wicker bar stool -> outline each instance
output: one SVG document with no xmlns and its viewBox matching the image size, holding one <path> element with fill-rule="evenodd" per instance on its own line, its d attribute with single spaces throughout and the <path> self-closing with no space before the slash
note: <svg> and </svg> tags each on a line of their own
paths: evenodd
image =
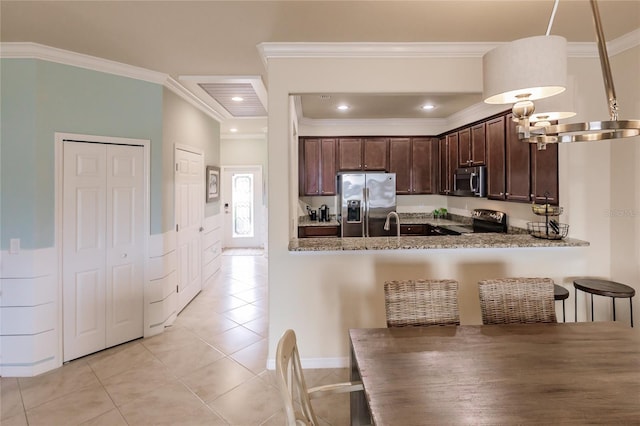
<svg viewBox="0 0 640 426">
<path fill-rule="evenodd" d="M 426 326 L 437 325 L 460 325 L 458 301 L 458 282 L 453 280 L 404 280 L 402 281 L 388 281 L 384 284 L 386 318 L 388 327 Z"/>
<path fill-rule="evenodd" d="M 535 323 L 553 323 L 557 322 L 554 303 L 554 283 L 552 279 L 546 278 L 505 278 L 497 279 L 483 280 L 479 282 L 479 294 L 483 324 Z"/>
</svg>

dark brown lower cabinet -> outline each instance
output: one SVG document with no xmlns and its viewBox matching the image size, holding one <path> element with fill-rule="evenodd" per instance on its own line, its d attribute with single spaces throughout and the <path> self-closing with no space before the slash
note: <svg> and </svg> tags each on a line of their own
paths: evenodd
<svg viewBox="0 0 640 426">
<path fill-rule="evenodd" d="M 340 226 L 299 226 L 298 229 L 298 238 L 333 237 L 340 237 Z"/>
</svg>

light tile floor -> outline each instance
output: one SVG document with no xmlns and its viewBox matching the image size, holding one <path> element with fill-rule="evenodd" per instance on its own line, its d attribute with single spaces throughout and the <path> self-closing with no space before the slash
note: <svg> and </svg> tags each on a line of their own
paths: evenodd
<svg viewBox="0 0 640 426">
<path fill-rule="evenodd" d="M 268 321 L 267 259 L 260 255 L 230 255 L 222 257 L 222 268 L 191 303 L 181 312 L 173 325 L 162 334 L 134 341 L 75 360 L 53 371 L 31 378 L 0 378 L 0 424 L 4 426 L 25 425 L 103 425 L 107 426 L 130 425 L 285 425 L 284 415 L 273 372 L 266 370 Z M 349 395 L 343 394 L 313 401 L 322 426 L 349 424 Z M 308 387 L 348 380 L 348 369 L 305 370 Z"/>
</svg>

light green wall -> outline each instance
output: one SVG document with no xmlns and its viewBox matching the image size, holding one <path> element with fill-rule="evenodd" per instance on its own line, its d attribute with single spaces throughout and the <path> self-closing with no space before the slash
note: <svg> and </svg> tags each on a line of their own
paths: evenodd
<svg viewBox="0 0 640 426">
<path fill-rule="evenodd" d="M 1 59 L 0 64 L 0 86 L 2 91 L 1 130 L 1 237 L 0 248 L 7 249 L 10 238 L 20 238 L 22 249 L 33 249 L 54 246 L 54 133 L 59 132 L 145 139 L 151 140 L 151 234 L 168 230 L 161 225 L 162 193 L 161 179 L 162 161 L 162 111 L 163 93 L 161 85 L 45 61 L 30 59 Z"/>
</svg>

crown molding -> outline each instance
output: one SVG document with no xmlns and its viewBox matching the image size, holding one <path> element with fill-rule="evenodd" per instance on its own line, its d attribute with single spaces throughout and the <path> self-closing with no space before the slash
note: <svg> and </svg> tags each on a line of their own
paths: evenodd
<svg viewBox="0 0 640 426">
<path fill-rule="evenodd" d="M 398 43 L 371 43 L 367 42 L 349 43 L 336 42 L 332 43 L 278 42 L 264 42 L 256 45 L 265 66 L 269 59 L 296 58 L 450 58 L 481 57 L 490 50 L 507 42 L 471 42 L 467 43 L 459 42 L 440 43 L 428 42 Z M 640 45 L 640 28 L 607 43 L 612 56 L 624 50 Z M 598 51 L 596 43 L 570 42 L 568 46 L 568 53 L 570 57 L 598 57 Z"/>
<path fill-rule="evenodd" d="M 149 82 L 163 85 L 167 78 L 166 74 L 126 64 L 105 59 L 31 42 L 2 42 L 0 45 L 0 58 L 21 59 L 38 59 L 87 69 Z"/>
<path fill-rule="evenodd" d="M 206 114 L 210 117 L 219 122 L 223 122 L 226 118 L 205 102 L 174 79 L 170 77 L 168 77 L 165 82 L 164 86 L 195 107 Z"/>
<path fill-rule="evenodd" d="M 170 90 L 212 118 L 220 122 L 224 120 L 223 116 L 182 85 L 168 75 L 163 73 L 114 61 L 31 42 L 1 42 L 0 47 L 0 59 L 34 59 L 52 62 L 134 79 L 161 85 Z"/>
<path fill-rule="evenodd" d="M 341 43 L 343 42 L 319 43 L 295 42 L 291 43 L 281 42 L 264 42 L 256 45 L 265 65 L 269 59 L 284 58 L 413 58 L 480 57 L 489 50 L 497 46 L 497 43 L 458 43 L 454 42 L 446 43 L 424 42 L 403 43 L 369 42 Z"/>
<path fill-rule="evenodd" d="M 612 41 L 607 43 L 608 54 L 612 56 L 616 55 L 624 51 L 635 47 L 640 46 L 640 28 L 637 29 L 622 36 Z"/>
</svg>

